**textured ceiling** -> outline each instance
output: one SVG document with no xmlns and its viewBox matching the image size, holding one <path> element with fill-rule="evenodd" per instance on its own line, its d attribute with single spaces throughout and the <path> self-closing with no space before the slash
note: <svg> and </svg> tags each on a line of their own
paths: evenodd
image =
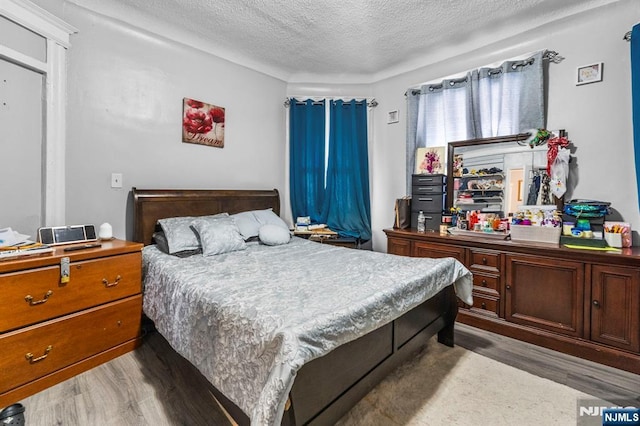
<svg viewBox="0 0 640 426">
<path fill-rule="evenodd" d="M 301 0 L 68 0 L 74 3 L 180 41 L 192 44 L 230 60 L 288 81 L 317 80 L 321 76 L 354 77 L 360 81 L 372 81 L 429 63 L 429 56 L 450 46 L 485 39 L 489 36 L 501 38 L 512 36 L 579 12 L 612 3 L 617 0 Z"/>
</svg>

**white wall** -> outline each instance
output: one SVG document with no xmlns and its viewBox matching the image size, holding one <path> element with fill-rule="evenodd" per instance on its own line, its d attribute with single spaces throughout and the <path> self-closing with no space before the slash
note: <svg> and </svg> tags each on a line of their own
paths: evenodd
<svg viewBox="0 0 640 426">
<path fill-rule="evenodd" d="M 380 105 L 371 112 L 372 124 L 369 141 L 374 250 L 386 251 L 386 238 L 382 230 L 393 225 L 393 200 L 405 194 L 405 92 L 408 87 L 535 50 L 554 49 L 567 58 L 562 63 L 549 65 L 548 129 L 565 128 L 576 148 L 573 197 L 606 200 L 637 229 L 640 225 L 633 153 L 631 114 L 629 43 L 621 38 L 640 17 L 640 1 L 624 0 L 470 51 L 471 44 L 444 48 L 432 55 L 433 64 L 370 85 L 308 84 L 287 84 L 204 53 L 89 12 L 62 0 L 35 0 L 40 5 L 80 29 L 72 39 L 69 66 L 67 223 L 111 221 L 117 236 L 125 236 L 125 208 L 128 187 L 279 188 L 284 206 L 288 206 L 286 128 L 286 110 L 281 104 L 288 95 L 375 97 Z M 226 148 L 220 149 L 182 143 L 180 137 L 181 98 L 190 97 L 227 107 Z M 575 87 L 576 66 L 604 61 L 604 82 Z M 111 172 L 124 173 L 124 190 L 109 188 Z M 400 123 L 386 124 L 387 111 L 400 110 Z"/>
<path fill-rule="evenodd" d="M 374 250 L 386 252 L 386 238 L 382 230 L 392 225 L 391 215 L 394 199 L 405 195 L 405 136 L 406 103 L 404 95 L 407 88 L 429 81 L 528 52 L 546 49 L 557 51 L 566 58 L 562 63 L 549 65 L 549 95 L 547 129 L 567 129 L 569 138 L 575 147 L 575 173 L 571 178 L 575 187 L 569 197 L 610 201 L 614 209 L 636 229 L 640 228 L 640 221 L 633 155 L 629 43 L 622 40 L 623 35 L 637 22 L 640 15 L 640 2 L 633 0 L 622 1 L 557 22 L 511 39 L 501 40 L 477 50 L 465 53 L 465 46 L 461 45 L 445 59 L 427 66 L 374 84 L 374 95 L 380 104 L 374 126 L 372 181 L 372 225 L 374 232 Z M 576 67 L 603 61 L 603 82 L 580 86 L 575 85 Z M 386 124 L 386 112 L 399 109 L 400 124 Z M 442 57 L 442 51 L 433 56 Z"/>
<path fill-rule="evenodd" d="M 116 238 L 132 237 L 129 196 L 130 188 L 277 189 L 282 193 L 285 186 L 285 111 L 282 105 L 286 90 L 284 82 L 226 61 L 188 46 L 167 40 L 67 2 L 60 17 L 79 29 L 78 34 L 72 36 L 68 65 L 68 116 L 66 208 L 66 224 L 111 222 Z M 181 142 L 182 97 L 189 97 L 226 108 L 225 145 L 223 149 Z M 112 172 L 123 173 L 123 188 L 113 190 L 110 186 Z M 38 2 L 53 11 L 60 10 L 60 2 Z"/>
</svg>

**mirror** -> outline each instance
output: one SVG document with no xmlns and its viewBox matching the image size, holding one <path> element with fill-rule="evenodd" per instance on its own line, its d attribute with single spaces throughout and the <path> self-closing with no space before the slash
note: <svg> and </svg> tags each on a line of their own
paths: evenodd
<svg viewBox="0 0 640 426">
<path fill-rule="evenodd" d="M 557 204 L 562 202 L 550 194 L 544 200 L 545 194 L 541 194 L 530 183 L 541 180 L 547 167 L 547 144 L 532 147 L 526 142 L 531 133 L 522 133 L 516 135 L 452 142 L 448 143 L 447 168 L 447 212 L 453 207 L 458 207 L 463 211 L 476 210 L 482 213 L 493 213 L 503 217 L 516 212 L 520 205 Z"/>
</svg>

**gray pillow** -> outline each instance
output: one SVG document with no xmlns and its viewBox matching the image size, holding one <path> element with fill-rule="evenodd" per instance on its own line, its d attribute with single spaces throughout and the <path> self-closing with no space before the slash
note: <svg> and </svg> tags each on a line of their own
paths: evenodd
<svg viewBox="0 0 640 426">
<path fill-rule="evenodd" d="M 168 243 L 166 237 L 164 233 L 160 231 L 153 234 L 153 240 L 155 243 L 157 248 L 161 251 L 165 253 L 169 254 Z M 185 250 L 172 253 L 172 255 L 183 258 L 191 256 L 195 254 L 202 254 L 201 248 L 193 250 Z"/>
<path fill-rule="evenodd" d="M 166 237 L 168 246 L 168 253 L 171 254 L 187 250 L 197 250 L 200 246 L 197 236 L 191 227 L 191 223 L 196 219 L 203 218 L 228 217 L 228 213 L 221 213 L 216 215 L 197 217 L 190 216 L 182 217 L 165 218 L 158 221 Z"/>
<path fill-rule="evenodd" d="M 219 217 L 217 218 L 201 218 L 193 220 L 191 225 L 198 235 L 202 248 L 202 252 L 204 256 L 210 256 L 240 250 L 245 250 L 247 246 L 237 226 L 232 218 L 228 217 Z"/>
<path fill-rule="evenodd" d="M 254 237 L 258 237 L 260 228 L 264 225 L 270 224 L 279 226 L 288 231 L 290 229 L 287 225 L 279 216 L 274 213 L 272 209 L 265 209 L 263 210 L 257 210 L 247 211 L 231 215 L 238 226 L 243 237 L 246 241 Z"/>
<path fill-rule="evenodd" d="M 258 236 L 260 227 L 261 226 L 253 212 L 254 211 L 247 211 L 231 215 L 239 229 L 240 232 L 245 240 Z"/>
<path fill-rule="evenodd" d="M 259 231 L 259 237 L 261 242 L 267 245 L 273 246 L 278 245 L 286 244 L 290 242 L 291 236 L 289 229 L 283 229 L 280 225 L 268 224 L 261 227 Z"/>
</svg>

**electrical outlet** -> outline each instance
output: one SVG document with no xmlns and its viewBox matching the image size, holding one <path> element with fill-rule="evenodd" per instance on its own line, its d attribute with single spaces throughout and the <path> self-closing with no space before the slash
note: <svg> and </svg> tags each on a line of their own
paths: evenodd
<svg viewBox="0 0 640 426">
<path fill-rule="evenodd" d="M 122 188 L 123 184 L 123 177 L 121 173 L 112 173 L 111 180 L 111 187 L 114 188 Z"/>
</svg>

